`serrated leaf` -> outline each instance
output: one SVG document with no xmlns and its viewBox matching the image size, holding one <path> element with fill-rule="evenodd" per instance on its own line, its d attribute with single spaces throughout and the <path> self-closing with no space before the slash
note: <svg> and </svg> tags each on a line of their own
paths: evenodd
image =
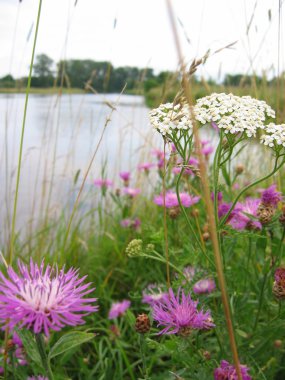
<svg viewBox="0 0 285 380">
<path fill-rule="evenodd" d="M 31 360 L 42 368 L 42 363 L 40 355 L 38 351 L 37 345 L 33 335 L 29 330 L 27 330 L 15 328 L 15 331 L 19 336 L 22 342 L 25 349 L 26 353 Z"/>
<path fill-rule="evenodd" d="M 56 342 L 50 350 L 49 354 L 48 356 L 49 360 L 73 348 L 93 339 L 95 335 L 92 333 L 88 333 L 80 331 L 75 331 L 64 334 L 57 342 Z"/>
</svg>

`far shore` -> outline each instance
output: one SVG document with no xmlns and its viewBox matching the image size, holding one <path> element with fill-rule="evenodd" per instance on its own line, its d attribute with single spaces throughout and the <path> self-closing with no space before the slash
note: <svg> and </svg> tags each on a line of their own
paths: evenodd
<svg viewBox="0 0 285 380">
<path fill-rule="evenodd" d="M 29 93 L 32 94 L 48 95 L 53 94 L 79 94 L 90 93 L 92 92 L 87 92 L 83 89 L 77 88 L 65 88 L 55 87 L 45 88 L 31 87 Z M 26 88 L 22 87 L 23 88 L 0 88 L 0 94 L 25 94 L 26 92 Z M 134 90 L 129 90 L 124 92 L 125 94 L 132 95 L 143 95 L 142 91 Z"/>
</svg>

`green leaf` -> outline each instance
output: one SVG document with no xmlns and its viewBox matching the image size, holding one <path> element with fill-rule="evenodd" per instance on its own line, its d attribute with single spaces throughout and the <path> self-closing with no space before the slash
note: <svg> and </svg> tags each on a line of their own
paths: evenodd
<svg viewBox="0 0 285 380">
<path fill-rule="evenodd" d="M 37 345 L 33 335 L 29 330 L 27 330 L 15 328 L 14 330 L 19 336 L 22 341 L 23 345 L 28 356 L 31 360 L 42 368 L 42 363 L 40 355 L 38 351 Z"/>
<path fill-rule="evenodd" d="M 228 186 L 231 186 L 231 182 L 230 177 L 227 171 L 225 166 L 223 166 L 222 169 L 222 173 L 225 181 Z"/>
<path fill-rule="evenodd" d="M 248 334 L 245 332 L 239 329 L 236 329 L 236 333 L 240 336 L 247 339 L 248 338 Z"/>
<path fill-rule="evenodd" d="M 48 356 L 49 360 L 65 352 L 90 340 L 94 338 L 95 335 L 92 333 L 88 333 L 80 331 L 74 331 L 66 334 L 61 337 L 53 346 L 50 350 L 49 354 Z"/>
</svg>

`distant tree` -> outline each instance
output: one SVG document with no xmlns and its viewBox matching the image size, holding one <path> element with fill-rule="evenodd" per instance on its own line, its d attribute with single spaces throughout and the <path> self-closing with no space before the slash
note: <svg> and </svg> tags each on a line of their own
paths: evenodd
<svg viewBox="0 0 285 380">
<path fill-rule="evenodd" d="M 87 82 L 97 91 L 100 92 L 106 91 L 107 83 L 108 85 L 109 78 L 113 70 L 112 65 L 106 61 L 98 62 L 91 60 L 63 60 L 58 63 L 58 74 L 59 78 L 63 77 L 68 79 L 70 86 L 76 88 L 84 88 Z M 66 86 L 66 79 L 63 84 Z"/>
<path fill-rule="evenodd" d="M 9 74 L 1 78 L 0 79 L 0 87 L 3 88 L 11 88 L 15 87 L 15 80 L 11 74 Z"/>
<path fill-rule="evenodd" d="M 261 78 L 258 76 L 254 75 L 250 76 L 250 75 L 237 74 L 231 75 L 232 74 L 227 74 L 225 77 L 224 81 L 224 85 L 237 87 L 238 86 L 251 86 L 254 80 L 256 84 L 259 85 L 262 83 L 262 78 Z"/>
<path fill-rule="evenodd" d="M 34 75 L 32 79 L 32 86 L 39 87 L 48 87 L 53 85 L 53 79 L 54 81 L 52 69 L 53 61 L 53 60 L 45 54 L 40 54 L 36 56 L 36 61 L 34 65 L 33 70 Z"/>
</svg>

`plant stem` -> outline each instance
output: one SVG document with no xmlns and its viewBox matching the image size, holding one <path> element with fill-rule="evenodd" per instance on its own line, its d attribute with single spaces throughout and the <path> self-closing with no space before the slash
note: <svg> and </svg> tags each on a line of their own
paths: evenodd
<svg viewBox="0 0 285 380">
<path fill-rule="evenodd" d="M 41 358 L 43 367 L 45 370 L 49 380 L 54 380 L 53 374 L 52 373 L 47 355 L 46 350 L 44 339 L 42 334 L 40 332 L 39 334 L 35 334 L 35 338 L 40 356 Z"/>
<path fill-rule="evenodd" d="M 166 197 L 166 179 L 165 181 L 166 175 L 166 141 L 164 141 L 164 160 L 163 181 L 163 208 L 164 210 L 163 215 L 164 235 L 165 250 L 166 270 L 166 275 L 167 285 L 169 289 L 170 287 L 170 271 L 169 256 L 168 235 L 167 222 L 166 205 L 165 201 Z"/>
<path fill-rule="evenodd" d="M 145 338 L 144 334 L 139 334 L 139 341 L 141 357 L 143 366 L 143 373 L 144 379 L 148 380 L 148 371 L 146 363 L 145 348 Z"/>
<path fill-rule="evenodd" d="M 13 256 L 14 245 L 15 235 L 15 229 L 17 209 L 18 198 L 20 178 L 23 147 L 25 129 L 27 110 L 29 95 L 31 84 L 32 73 L 34 58 L 37 39 L 39 26 L 40 16 L 41 12 L 42 0 L 39 0 L 38 12 L 37 16 L 36 27 L 33 45 L 31 60 L 27 85 L 26 92 L 24 110 L 21 133 L 20 142 L 20 146 L 19 151 L 17 172 L 16 181 L 16 185 L 14 202 L 12 222 L 11 235 L 9 255 L 7 260 L 9 265 L 11 264 Z"/>
<path fill-rule="evenodd" d="M 224 308 L 224 313 L 226 321 L 232 354 L 238 380 L 242 380 L 241 367 L 240 369 L 239 359 L 233 324 L 226 286 L 226 284 L 221 257 L 214 211 L 213 204 L 211 200 L 211 197 L 206 168 L 203 155 L 201 151 L 201 146 L 199 134 L 195 121 L 192 108 L 191 107 L 193 103 L 188 79 L 185 66 L 177 28 L 176 26 L 174 13 L 172 7 L 171 0 L 166 0 L 167 7 L 177 52 L 182 75 L 182 88 L 186 99 L 189 105 L 190 118 L 191 118 L 193 125 L 193 134 L 195 141 L 195 146 L 198 158 L 202 185 L 203 185 L 204 195 L 206 205 L 206 209 L 209 217 L 209 228 L 211 236 L 218 279 L 221 292 L 221 296 Z"/>
</svg>

